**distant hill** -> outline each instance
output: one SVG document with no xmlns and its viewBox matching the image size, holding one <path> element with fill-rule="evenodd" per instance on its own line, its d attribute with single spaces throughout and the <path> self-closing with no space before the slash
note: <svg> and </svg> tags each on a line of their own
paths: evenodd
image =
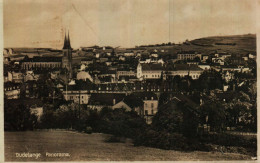
<svg viewBox="0 0 260 163">
<path fill-rule="evenodd" d="M 215 52 L 216 51 L 224 51 L 233 54 L 240 54 L 244 55 L 249 53 L 256 54 L 256 35 L 254 34 L 248 34 L 244 35 L 240 35 L 222 36 L 215 36 L 202 38 L 189 41 L 190 45 L 184 44 L 180 47 L 184 50 L 193 50 L 198 51 L 205 54 L 210 54 Z"/>
<path fill-rule="evenodd" d="M 256 54 L 256 35 L 254 34 L 246 34 L 244 35 L 240 35 L 220 36 L 214 36 L 196 39 L 195 40 L 187 41 L 182 44 L 177 44 L 169 46 L 168 46 L 151 47 L 147 49 L 156 49 L 154 48 L 162 49 L 166 49 L 168 50 L 170 54 L 175 54 L 180 51 L 195 51 L 199 52 L 203 54 L 211 54 L 216 52 L 216 51 L 220 52 L 224 51 L 233 54 L 240 54 L 244 55 L 249 53 Z"/>
</svg>

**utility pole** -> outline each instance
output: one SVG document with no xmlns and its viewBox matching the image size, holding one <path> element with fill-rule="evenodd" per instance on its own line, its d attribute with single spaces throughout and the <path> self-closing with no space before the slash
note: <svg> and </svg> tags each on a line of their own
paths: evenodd
<svg viewBox="0 0 260 163">
<path fill-rule="evenodd" d="M 80 119 L 80 107 L 81 101 L 80 103 L 81 97 L 81 91 L 79 89 L 79 121 Z"/>
</svg>

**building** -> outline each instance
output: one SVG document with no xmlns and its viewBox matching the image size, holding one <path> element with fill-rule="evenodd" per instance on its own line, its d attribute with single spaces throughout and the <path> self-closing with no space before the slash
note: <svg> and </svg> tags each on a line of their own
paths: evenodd
<svg viewBox="0 0 260 163">
<path fill-rule="evenodd" d="M 196 53 L 198 52 L 192 51 L 182 51 L 177 54 L 177 59 L 180 60 L 194 60 L 196 56 L 197 57 L 200 59 L 201 59 L 201 54 Z"/>
<path fill-rule="evenodd" d="M 39 75 L 38 74 L 34 74 L 34 72 L 32 71 L 27 71 L 24 76 L 24 82 L 31 81 L 29 80 L 33 80 L 37 81 L 39 79 Z"/>
<path fill-rule="evenodd" d="M 91 86 L 85 82 L 84 83 L 72 85 L 67 85 L 63 88 L 59 88 L 63 90 L 62 93 L 66 101 L 72 101 L 76 103 L 83 104 L 88 104 L 90 96 L 90 92 Z"/>
<path fill-rule="evenodd" d="M 65 37 L 64 41 L 63 52 L 64 56 L 62 58 L 62 67 L 67 69 L 69 73 L 69 78 L 72 78 L 72 49 L 70 43 L 70 39 L 69 34 L 68 32 L 68 36 L 67 38 L 66 34 L 65 32 Z"/>
<path fill-rule="evenodd" d="M 82 80 L 86 81 L 87 79 L 91 81 L 92 82 L 93 82 L 93 78 L 92 77 L 88 72 L 84 71 L 81 71 L 77 73 L 77 80 Z"/>
<path fill-rule="evenodd" d="M 143 108 L 144 104 L 143 100 L 139 97 L 138 97 L 133 94 L 132 94 L 130 95 L 125 96 L 123 100 L 121 101 L 120 101 L 113 106 L 112 109 L 121 108 L 123 108 L 127 110 L 128 111 L 136 111 L 142 118 L 144 114 L 144 112 Z"/>
<path fill-rule="evenodd" d="M 93 93 L 90 97 L 89 99 L 88 108 L 99 111 L 104 107 L 113 108 L 113 106 L 124 99 L 125 95 L 124 93 Z"/>
<path fill-rule="evenodd" d="M 93 64 L 93 59 L 92 59 L 85 58 L 81 60 L 81 64 L 90 65 L 88 64 Z"/>
<path fill-rule="evenodd" d="M 22 83 L 24 79 L 24 76 L 22 72 L 10 71 L 12 72 L 8 72 L 8 75 L 7 80 L 11 82 L 18 83 Z"/>
<path fill-rule="evenodd" d="M 209 70 L 211 68 L 210 65 L 206 64 L 199 64 L 198 67 L 204 70 Z"/>
<path fill-rule="evenodd" d="M 198 79 L 202 73 L 203 71 L 203 69 L 199 68 L 198 65 L 194 65 L 180 64 L 174 64 L 174 65 L 167 68 L 169 69 L 165 72 L 164 77 L 165 78 L 167 78 L 169 76 L 174 76 L 172 77 L 179 75 L 181 77 L 189 76 L 193 79 Z"/>
<path fill-rule="evenodd" d="M 141 80 L 150 79 L 160 79 L 162 74 L 163 68 L 162 64 L 152 63 L 139 63 L 137 67 L 137 78 Z"/>
<path fill-rule="evenodd" d="M 5 98 L 10 99 L 16 99 L 20 98 L 20 84 L 11 82 L 6 82 L 8 83 L 4 83 L 4 94 Z"/>
<path fill-rule="evenodd" d="M 136 76 L 136 72 L 134 70 L 126 69 L 118 69 L 116 73 L 117 79 L 121 78 L 119 77 L 122 76 Z"/>
<path fill-rule="evenodd" d="M 158 109 L 158 98 L 156 94 L 151 92 L 137 92 L 132 94 L 134 95 L 134 96 L 141 99 L 143 102 L 143 114 L 141 110 L 139 114 L 143 115 L 147 123 L 150 124 L 152 121 L 153 116 L 157 113 Z"/>
<path fill-rule="evenodd" d="M 22 69 L 29 70 L 44 69 L 61 68 L 62 64 L 62 58 L 60 57 L 42 57 L 36 56 L 32 58 L 25 58 L 22 62 L 22 66 L 21 64 Z"/>
</svg>

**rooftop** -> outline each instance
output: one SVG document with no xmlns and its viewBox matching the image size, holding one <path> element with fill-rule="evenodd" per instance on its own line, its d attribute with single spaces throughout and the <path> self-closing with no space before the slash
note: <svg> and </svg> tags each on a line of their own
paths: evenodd
<svg viewBox="0 0 260 163">
<path fill-rule="evenodd" d="M 163 70 L 163 66 L 161 64 L 147 63 L 142 63 L 141 66 L 142 66 L 142 70 L 147 70 L 145 71 L 154 70 Z"/>
<path fill-rule="evenodd" d="M 40 57 L 36 56 L 32 58 L 26 58 L 22 61 L 25 62 L 62 62 L 62 57 Z"/>
</svg>

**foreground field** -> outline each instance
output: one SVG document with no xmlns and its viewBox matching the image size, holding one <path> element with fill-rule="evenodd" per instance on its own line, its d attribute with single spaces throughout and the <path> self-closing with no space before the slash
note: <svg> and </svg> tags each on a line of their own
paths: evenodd
<svg viewBox="0 0 260 163">
<path fill-rule="evenodd" d="M 198 151 L 190 152 L 185 152 L 169 150 L 164 150 L 145 147 L 134 147 L 130 140 L 125 143 L 108 143 L 105 141 L 109 135 L 96 133 L 92 134 L 88 134 L 65 131 L 29 131 L 27 132 L 5 132 L 5 161 L 76 161 L 171 161 L 182 161 L 191 160 L 195 161 L 200 160 L 206 161 L 207 160 L 250 160 L 252 157 L 244 155 L 231 153 L 209 152 L 202 152 Z M 20 157 L 22 153 L 33 154 L 39 153 L 41 154 L 39 158 L 33 157 Z M 60 157 L 55 153 L 63 153 L 63 157 Z"/>
</svg>

